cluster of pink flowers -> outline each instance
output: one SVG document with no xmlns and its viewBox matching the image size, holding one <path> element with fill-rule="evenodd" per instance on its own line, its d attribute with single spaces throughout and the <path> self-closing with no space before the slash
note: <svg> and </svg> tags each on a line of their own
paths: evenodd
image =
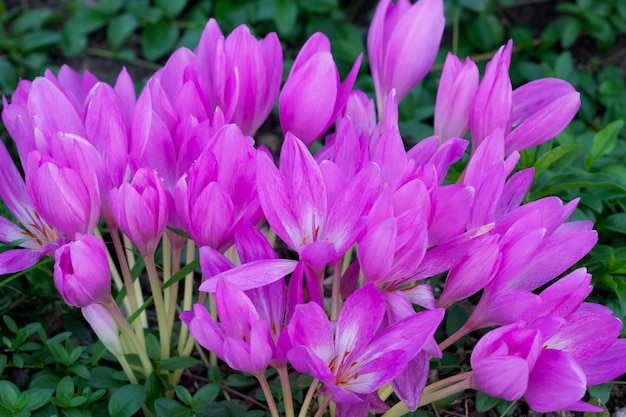
<svg viewBox="0 0 626 417">
<path fill-rule="evenodd" d="M 114 87 L 63 66 L 56 77 L 51 71 L 33 81 L 21 81 L 9 104 L 5 98 L 2 118 L 16 145 L 26 177 L 21 176 L 4 146 L 0 146 L 0 195 L 21 226 L 0 217 L 0 240 L 17 246 L 0 253 L 0 275 L 24 270 L 46 255 L 55 256 L 54 282 L 67 303 L 80 308 L 109 349 L 121 350 L 111 332 L 116 324 L 100 306 L 112 303 L 110 266 L 104 241 L 93 235 L 101 218 L 115 240 L 120 230 L 145 258 L 153 256 L 164 236 L 178 252 L 190 238 L 197 245 L 203 280 L 198 291 L 214 294 L 217 308 L 211 313 L 200 303 L 181 315 L 195 339 L 234 369 L 261 377 L 268 366 L 309 373 L 321 383 L 325 403 L 336 402 L 338 416 L 365 415 L 388 408 L 377 391 L 388 383 L 410 411 L 437 398 L 438 390 L 426 388 L 430 359 L 468 332 L 497 325 L 477 343 L 471 358 L 472 371 L 455 382 L 459 389 L 472 388 L 512 401 L 523 397 L 537 411 L 597 409 L 581 401 L 588 387 L 626 373 L 626 343 L 618 338 L 622 323 L 604 306 L 583 302 L 591 290 L 589 274 L 581 268 L 554 282 L 592 249 L 598 238 L 589 221 L 567 221 L 577 205 L 551 196 L 522 205 L 533 179 L 533 169 L 514 172 L 521 151 L 551 139 L 572 120 L 580 104 L 578 93 L 564 80 L 540 79 L 513 90 L 508 73 L 512 44 L 504 45 L 489 62 L 481 80 L 475 62 L 447 55 L 436 100 L 434 134 L 406 151 L 398 127 L 397 103 L 424 77 L 434 60 L 444 27 L 442 0 L 380 1 L 367 39 L 377 103 L 353 88 L 361 62 L 361 56 L 342 84 L 326 36 L 317 32 L 303 45 L 281 90 L 282 50 L 275 34 L 257 41 L 243 25 L 225 38 L 211 19 L 196 50 L 178 49 L 136 97 L 131 78 L 122 70 Z M 433 336 L 450 306 L 482 291 L 481 300 L 460 332 L 438 345 Z M 254 146 L 253 135 L 269 115 L 276 101 L 285 138 L 277 167 L 269 150 Z M 454 184 L 445 178 L 450 167 L 466 154 L 470 155 L 463 174 Z M 294 251 L 297 259 L 282 259 L 275 253 L 273 235 Z M 433 289 L 428 278 L 447 272 L 443 290 Z M 313 156 L 307 147 L 324 137 L 324 147 Z M 328 266 L 332 266 L 330 297 L 324 297 Z"/>
</svg>

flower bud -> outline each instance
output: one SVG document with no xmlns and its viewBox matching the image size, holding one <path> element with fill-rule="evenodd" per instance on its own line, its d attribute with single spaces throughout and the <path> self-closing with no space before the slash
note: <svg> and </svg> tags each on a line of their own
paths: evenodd
<svg viewBox="0 0 626 417">
<path fill-rule="evenodd" d="M 118 334 L 117 326 L 114 318 L 110 311 L 102 304 L 92 304 L 81 308 L 84 317 L 87 321 L 105 347 L 111 352 L 116 355 L 121 355 L 123 353 Z"/>
<path fill-rule="evenodd" d="M 105 303 L 111 300 L 110 286 L 111 282 L 110 271 L 105 246 L 102 240 L 92 235 L 77 235 L 78 240 L 61 246 L 55 253 L 54 279 L 55 285 L 67 304 L 76 307 L 84 307 L 96 303 Z"/>
</svg>

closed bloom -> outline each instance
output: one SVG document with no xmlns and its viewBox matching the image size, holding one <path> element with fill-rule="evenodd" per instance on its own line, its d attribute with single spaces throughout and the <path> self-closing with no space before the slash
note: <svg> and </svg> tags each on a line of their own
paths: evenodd
<svg viewBox="0 0 626 417">
<path fill-rule="evenodd" d="M 105 245 L 100 239 L 92 235 L 82 235 L 75 241 L 64 245 L 57 249 L 55 253 L 54 279 L 55 285 L 65 301 L 69 305 L 82 308 L 95 303 L 106 303 L 112 300 L 110 288 L 111 280 Z"/>
<path fill-rule="evenodd" d="M 451 138 L 459 138 L 464 136 L 469 127 L 469 114 L 474 95 L 478 86 L 479 73 L 476 64 L 468 57 L 463 64 L 455 55 L 449 53 L 446 58 L 437 93 L 434 120 L 434 133 L 438 135 L 440 144 Z"/>
<path fill-rule="evenodd" d="M 200 77 L 208 77 L 212 104 L 221 108 L 227 121 L 237 124 L 244 134 L 252 136 L 269 115 L 278 95 L 282 78 L 283 62 L 281 45 L 275 33 L 271 33 L 261 40 L 256 39 L 245 25 L 239 25 L 225 40 L 215 20 L 211 19 L 207 24 L 196 52 L 201 65 L 208 65 L 207 72 Z"/>
<path fill-rule="evenodd" d="M 298 54 L 285 84 L 280 95 L 279 108 L 280 120 L 284 133 L 290 132 L 309 145 L 322 135 L 338 117 L 345 106 L 359 69 L 362 58 L 361 54 L 343 84 L 341 84 L 338 71 L 330 51 L 330 42 L 324 34 L 318 32 L 309 38 Z"/>
<path fill-rule="evenodd" d="M 376 94 L 379 117 L 380 119 L 385 108 L 385 101 L 388 94 L 392 89 L 396 90 L 398 102 L 400 101 L 420 82 L 434 62 L 442 36 L 445 23 L 442 0 L 420 0 L 412 5 L 409 0 L 398 0 L 395 4 L 388 0 L 384 0 L 379 3 L 370 27 L 367 44 L 370 63 Z"/>
<path fill-rule="evenodd" d="M 117 325 L 113 316 L 109 310 L 104 305 L 95 303 L 86 306 L 81 309 L 82 314 L 105 347 L 111 352 L 116 355 L 121 355 L 123 352 L 119 338 L 118 333 Z"/>
<path fill-rule="evenodd" d="M 162 180 L 153 169 L 141 168 L 136 173 L 131 183 L 124 183 L 117 189 L 113 189 L 110 196 L 114 218 L 120 229 L 125 234 L 132 240 L 143 256 L 149 255 L 154 253 L 164 231 L 167 223 L 170 207 L 170 201 L 171 197 L 166 190 Z"/>
</svg>

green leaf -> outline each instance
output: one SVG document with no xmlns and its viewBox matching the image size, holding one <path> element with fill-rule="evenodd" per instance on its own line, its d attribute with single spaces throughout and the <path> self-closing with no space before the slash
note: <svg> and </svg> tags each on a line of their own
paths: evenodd
<svg viewBox="0 0 626 417">
<path fill-rule="evenodd" d="M 175 44 L 178 38 L 179 32 L 178 27 L 177 27 L 169 22 L 162 20 L 154 24 L 150 24 L 144 28 L 142 32 L 141 45 L 142 52 L 145 57 L 150 60 L 156 60 L 167 54 Z"/>
<path fill-rule="evenodd" d="M 243 387 L 255 385 L 257 382 L 255 378 L 252 375 L 240 373 L 236 373 L 229 375 L 227 380 L 226 385 L 230 387 Z"/>
<path fill-rule="evenodd" d="M 275 0 L 275 6 L 274 21 L 280 35 L 283 36 L 289 36 L 293 31 L 295 27 L 298 15 L 298 6 L 296 0 Z"/>
<path fill-rule="evenodd" d="M 112 15 L 119 11 L 124 4 L 125 0 L 99 0 L 98 5 L 98 10 L 107 15 Z"/>
<path fill-rule="evenodd" d="M 179 399 L 186 405 L 191 405 L 192 399 L 192 397 L 190 393 L 185 387 L 181 385 L 177 385 L 175 389 L 176 394 Z"/>
<path fill-rule="evenodd" d="M 191 273 L 199 267 L 199 263 L 198 259 L 193 259 L 195 260 L 186 265 L 182 268 L 167 281 L 163 284 L 162 289 L 164 290 L 171 286 L 171 285 L 185 277 L 187 274 Z"/>
<path fill-rule="evenodd" d="M 56 390 L 56 397 L 63 398 L 68 398 L 74 395 L 74 384 L 72 378 L 69 376 L 65 376 L 57 383 Z"/>
<path fill-rule="evenodd" d="M 92 368 L 90 372 L 91 376 L 87 382 L 90 387 L 95 388 L 101 388 L 105 389 L 116 388 L 120 387 L 123 384 L 113 375 L 117 372 L 115 369 L 101 366 L 102 367 L 98 367 Z"/>
<path fill-rule="evenodd" d="M 163 417 L 191 417 L 193 414 L 189 408 L 182 405 L 176 401 L 171 399 L 161 398 L 155 401 L 155 409 L 158 416 Z"/>
<path fill-rule="evenodd" d="M 0 57 L 0 88 L 8 92 L 14 90 L 17 86 L 19 80 L 19 76 L 17 71 L 14 65 L 8 60 L 3 57 Z"/>
<path fill-rule="evenodd" d="M 0 375 L 3 375 L 4 373 L 4 369 L 8 361 L 8 356 L 4 354 L 0 354 Z"/>
<path fill-rule="evenodd" d="M 27 53 L 39 49 L 53 46 L 58 44 L 62 41 L 61 33 L 49 30 L 41 30 L 38 31 L 27 33 L 20 37 L 17 41 L 18 48 Z"/>
<path fill-rule="evenodd" d="M 201 410 L 205 410 L 209 408 L 211 403 L 216 399 L 220 391 L 220 385 L 212 383 L 204 386 L 195 393 L 191 401 L 191 405 L 193 410 L 197 412 Z"/>
<path fill-rule="evenodd" d="M 3 315 L 3 320 L 8 329 L 12 331 L 10 332 L 17 333 L 18 331 L 18 327 L 16 323 L 11 317 L 7 315 Z"/>
<path fill-rule="evenodd" d="M 124 13 L 111 20 L 107 28 L 107 40 L 113 49 L 119 49 L 127 38 L 137 29 L 139 23 L 136 17 L 130 13 Z"/>
<path fill-rule="evenodd" d="M 532 199 L 537 199 L 546 196 L 556 194 L 563 191 L 587 187 L 602 187 L 626 192 L 626 185 L 620 183 L 612 177 L 602 173 L 589 173 L 582 171 L 577 171 L 556 175 L 550 179 L 550 184 L 532 196 Z"/>
<path fill-rule="evenodd" d="M 304 1 L 299 4 L 303 7 L 302 8 L 312 12 L 321 13 L 328 13 L 339 8 L 338 0 L 317 0 L 315 1 Z"/>
<path fill-rule="evenodd" d="M 187 0 L 156 0 L 157 6 L 162 10 L 164 15 L 169 18 L 172 19 L 178 16 L 183 10 L 187 4 Z"/>
<path fill-rule="evenodd" d="M 610 153 L 614 148 L 617 143 L 618 136 L 624 124 L 624 120 L 616 120 L 605 127 L 594 136 L 591 152 L 585 162 L 585 169 L 590 170 L 594 162 L 601 157 Z"/>
<path fill-rule="evenodd" d="M 97 10 L 89 8 L 81 8 L 66 24 L 65 29 L 70 33 L 86 35 L 91 33 L 103 27 L 108 22 L 109 16 Z"/>
<path fill-rule="evenodd" d="M 51 389 L 32 388 L 27 391 L 28 393 L 28 398 L 24 408 L 29 411 L 35 410 L 44 406 L 49 402 L 55 390 Z"/>
<path fill-rule="evenodd" d="M 540 156 L 537 160 L 534 165 L 535 169 L 535 179 L 545 170 L 551 165 L 558 160 L 566 155 L 577 151 L 583 153 L 585 152 L 586 148 L 584 145 L 562 145 L 551 149 Z"/>
<path fill-rule="evenodd" d="M 197 359 L 190 357 L 175 357 L 167 359 L 160 362 L 160 369 L 166 371 L 185 369 L 194 366 L 198 363 Z"/>
<path fill-rule="evenodd" d="M 65 365 L 69 365 L 70 363 L 69 359 L 69 355 L 66 349 L 58 342 L 50 338 L 47 343 L 48 348 L 53 355 L 54 359 L 58 362 Z"/>
<path fill-rule="evenodd" d="M 610 396 L 610 387 L 606 384 L 599 384 L 601 385 L 589 386 L 588 390 L 591 397 L 595 397 L 599 400 L 604 404 L 608 403 Z"/>
<path fill-rule="evenodd" d="M 493 14 L 481 14 L 471 20 L 467 27 L 466 36 L 471 44 L 482 51 L 489 51 L 493 50 L 503 43 L 504 37 L 504 29 L 499 19 Z"/>
<path fill-rule="evenodd" d="M 568 21 L 563 30 L 561 34 L 561 44 L 563 48 L 568 48 L 572 46 L 576 41 L 580 33 L 582 26 L 581 22 L 577 18 L 571 17 Z"/>
<path fill-rule="evenodd" d="M 4 405 L 9 406 L 13 406 L 17 400 L 20 393 L 19 389 L 12 383 L 8 381 L 0 381 L 0 400 Z"/>
<path fill-rule="evenodd" d="M 111 417 L 132 417 L 141 407 L 146 401 L 148 394 L 147 390 L 144 386 L 135 384 L 129 384 L 118 389 L 111 397 L 108 404 L 108 411 Z"/>
<path fill-rule="evenodd" d="M 486 10 L 488 4 L 488 0 L 458 0 L 458 4 L 463 7 L 478 13 L 483 12 Z"/>
<path fill-rule="evenodd" d="M 559 55 L 555 63 L 554 69 L 556 77 L 564 79 L 568 79 L 573 71 L 573 58 L 571 52 L 565 51 Z"/>
<path fill-rule="evenodd" d="M 35 9 L 23 12 L 13 21 L 11 28 L 11 33 L 16 36 L 21 35 L 29 31 L 33 31 L 42 27 L 53 15 L 52 9 Z"/>
<path fill-rule="evenodd" d="M 89 369 L 84 365 L 83 364 L 79 364 L 73 363 L 69 368 L 70 371 L 77 375 L 86 380 L 90 380 L 91 376 Z"/>
<path fill-rule="evenodd" d="M 606 218 L 600 223 L 596 226 L 600 230 L 610 230 L 622 234 L 626 234 L 626 213 L 616 213 L 611 215 Z"/>
<path fill-rule="evenodd" d="M 482 392 L 478 391 L 476 395 L 475 403 L 476 411 L 483 413 L 488 411 L 495 407 L 499 403 L 499 399 L 490 396 Z"/>
</svg>

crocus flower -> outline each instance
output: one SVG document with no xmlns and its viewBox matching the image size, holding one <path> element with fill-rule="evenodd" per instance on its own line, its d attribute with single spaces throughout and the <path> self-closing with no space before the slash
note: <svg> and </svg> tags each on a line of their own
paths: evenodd
<svg viewBox="0 0 626 417">
<path fill-rule="evenodd" d="M 217 284 L 216 300 L 217 310 L 220 322 L 213 320 L 204 306 L 200 304 L 196 304 L 193 311 L 186 311 L 181 314 L 181 319 L 189 326 L 191 334 L 204 347 L 212 351 L 233 369 L 254 374 L 260 374 L 266 369 L 272 357 L 273 344 L 268 322 L 261 317 L 250 299 L 244 292 L 226 280 L 220 280 Z"/>
<path fill-rule="evenodd" d="M 118 334 L 118 329 L 114 317 L 104 304 L 93 303 L 81 308 L 82 314 L 96 334 L 98 338 L 109 351 L 116 355 L 122 355 L 123 352 Z"/>
<path fill-rule="evenodd" d="M 130 238 L 143 256 L 154 254 L 167 223 L 171 202 L 171 197 L 166 190 L 162 180 L 153 169 L 141 168 L 136 173 L 131 183 L 124 183 L 117 189 L 113 189 L 110 196 L 114 217 L 121 231 Z"/>
<path fill-rule="evenodd" d="M 386 99 L 391 89 L 395 89 L 397 93 L 397 100 L 401 101 L 419 82 L 425 76 L 435 59 L 443 33 L 445 23 L 442 0 L 420 0 L 412 5 L 409 0 L 399 0 L 395 4 L 388 0 L 382 0 L 378 5 L 369 30 L 367 44 L 369 59 L 376 92 L 379 119 L 384 119 L 383 114 Z"/>
<path fill-rule="evenodd" d="M 437 97 L 435 105 L 434 124 L 434 132 L 438 137 L 439 143 L 443 143 L 450 138 L 459 138 L 464 136 L 469 127 L 469 115 L 474 95 L 478 86 L 479 73 L 476 64 L 468 57 L 463 64 L 454 54 L 448 53 L 443 69 L 439 86 L 437 92 Z"/>
<path fill-rule="evenodd" d="M 343 84 L 341 84 L 337 68 L 330 51 L 330 42 L 326 36 L 318 32 L 309 38 L 300 51 L 280 94 L 279 105 L 280 120 L 283 131 L 292 133 L 308 146 L 324 133 L 338 117 L 345 106 L 354 83 L 362 60 L 362 54 L 358 58 Z"/>
<path fill-rule="evenodd" d="M 359 403 L 364 400 L 362 396 L 373 392 L 396 377 L 406 366 L 408 362 L 423 348 L 426 342 L 433 334 L 443 316 L 443 310 L 433 310 L 415 314 L 391 326 L 380 329 L 385 313 L 385 305 L 383 295 L 372 283 L 352 293 L 343 305 L 334 330 L 322 308 L 314 303 L 299 305 L 287 328 L 293 348 L 287 355 L 294 368 L 300 372 L 307 372 L 319 379 L 332 394 L 332 399 L 338 403 Z"/>
<path fill-rule="evenodd" d="M 22 228 L 0 215 L 0 241 L 5 243 L 14 242 L 20 242 L 17 248 L 7 250 L 0 253 L 0 275 L 21 271 L 33 265 L 43 257 L 59 246 L 59 239 L 63 237 L 41 217 L 34 207 L 28 195 L 24 181 L 19 173 L 3 143 L 0 143 L 0 197 L 8 209 L 22 225 Z"/>
<path fill-rule="evenodd" d="M 301 258 L 318 268 L 328 263 L 333 263 L 355 243 L 358 234 L 364 225 L 362 217 L 367 214 L 380 187 L 379 171 L 375 165 L 369 164 L 359 172 L 350 183 L 346 183 L 336 165 L 329 161 L 324 161 L 321 165 L 317 164 L 305 145 L 291 133 L 287 133 L 280 157 L 280 171 L 266 154 L 260 153 L 257 162 L 257 183 L 261 205 L 269 223 L 276 232 L 288 245 L 297 250 Z"/>
<path fill-rule="evenodd" d="M 105 246 L 102 240 L 92 235 L 81 235 L 76 241 L 65 244 L 55 251 L 54 281 L 58 290 L 67 304 L 76 307 L 85 307 L 95 303 L 105 304 L 112 301 L 111 292 L 111 276 Z"/>
<path fill-rule="evenodd" d="M 258 128 L 265 120 L 271 111 L 279 92 L 283 69 L 282 49 L 275 33 L 271 33 L 261 40 L 256 39 L 245 25 L 239 25 L 225 40 L 214 18 L 210 19 L 205 28 L 196 51 L 201 67 L 207 67 L 201 77 L 208 81 L 211 100 L 214 106 L 219 106 L 225 114 L 226 121 L 237 124 L 245 135 L 253 136 Z"/>
</svg>

